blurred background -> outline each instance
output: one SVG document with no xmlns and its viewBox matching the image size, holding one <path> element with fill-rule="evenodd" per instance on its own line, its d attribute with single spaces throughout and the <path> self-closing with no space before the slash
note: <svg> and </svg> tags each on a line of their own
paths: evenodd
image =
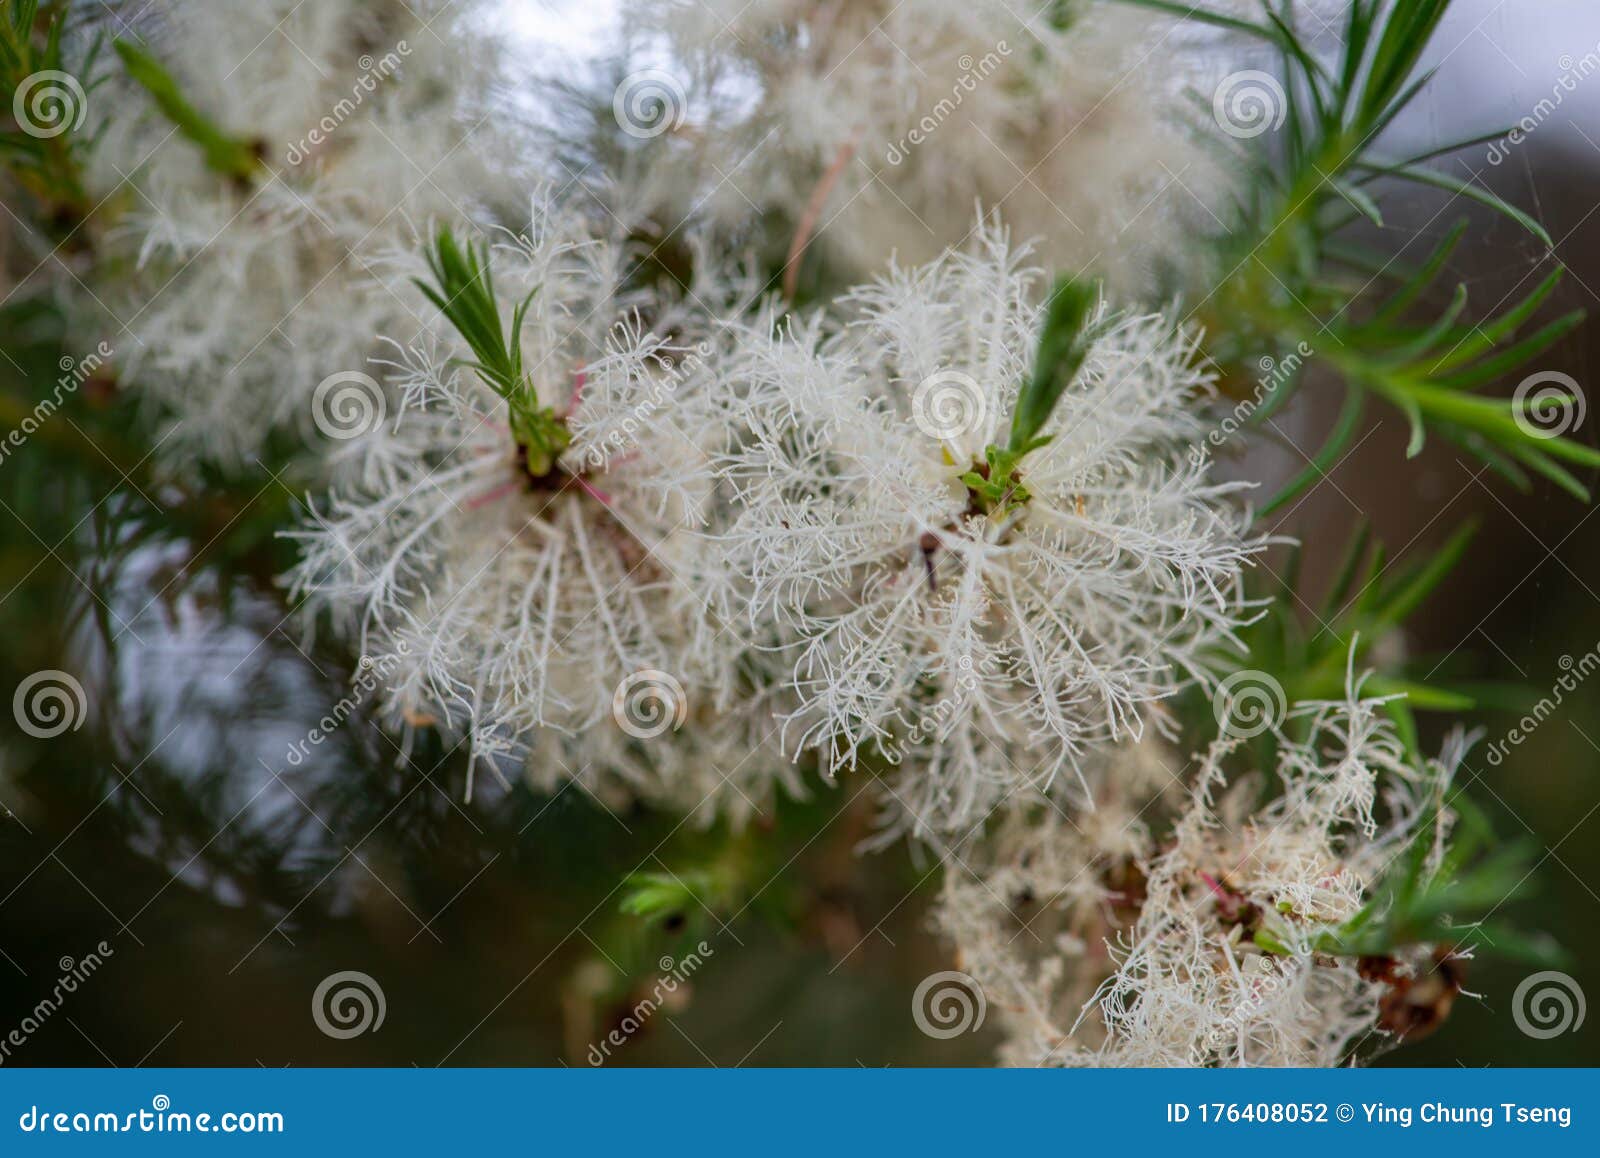
<svg viewBox="0 0 1600 1158">
<path fill-rule="evenodd" d="M 605 807 L 574 788 L 546 798 L 516 787 L 463 800 L 464 755 L 435 744 L 401 752 L 351 690 L 355 656 L 301 633 L 275 580 L 290 558 L 276 532 L 298 504 L 292 477 L 216 478 L 183 487 L 155 476 L 127 401 L 93 377 L 61 413 L 0 464 L 0 696 L 45 670 L 69 672 L 83 691 L 81 727 L 47 738 L 29 734 L 0 710 L 0 1033 L 34 1022 L 5 1065 L 581 1065 L 665 970 L 686 977 L 606 1064 L 885 1065 L 987 1064 L 995 1042 L 982 1030 L 943 1041 L 920 1033 L 910 1013 L 917 982 L 956 963 L 926 925 L 938 867 L 903 847 L 860 854 L 873 815 L 851 786 L 824 787 L 742 834 L 692 831 L 671 817 Z M 1306 574 L 1323 573 L 1362 517 L 1400 560 L 1435 549 L 1470 514 L 1483 524 L 1464 565 L 1409 626 L 1411 656 L 1547 694 L 1572 661 L 1600 645 L 1600 539 L 1593 511 L 1550 487 L 1522 496 L 1440 443 L 1407 463 L 1404 422 L 1381 412 L 1327 480 L 1275 522 L 1307 543 Z M 1435 42 L 1436 90 L 1396 133 L 1416 143 L 1493 128 L 1530 115 L 1570 75 L 1580 79 L 1501 164 L 1475 149 L 1444 162 L 1538 213 L 1571 273 L 1549 312 L 1600 306 L 1600 76 L 1581 73 L 1600 53 L 1600 15 L 1589 0 L 1458 0 Z M 1537 893 L 1505 916 L 1560 939 L 1582 990 L 1600 996 L 1600 680 L 1593 680 L 1495 766 L 1484 755 L 1517 721 L 1510 712 L 1479 713 L 1485 735 L 1462 775 L 1500 833 L 1535 841 Z M 1383 1065 L 1600 1065 L 1596 1025 L 1544 1041 L 1517 1030 L 1509 998 L 1530 967 L 1488 960 L 1470 968 L 1463 998 L 1438 1034 L 1379 1059 Z M 1465 213 L 1475 224 L 1452 266 L 1482 314 L 1524 295 L 1549 267 L 1532 240 L 1505 219 L 1421 196 L 1387 217 L 1395 238 L 1439 239 Z M 48 309 L 28 306 L 27 285 L 0 283 L 0 426 L 14 427 L 57 378 L 62 336 Z M 732 916 L 688 905 L 645 923 L 618 912 L 628 875 L 729 863 L 764 885 Z M 507 3 L 506 36 L 534 56 L 594 51 L 613 29 L 608 4 Z M 319 984 L 346 970 L 368 975 L 382 992 L 382 1026 L 350 1038 L 328 1034 L 311 1014 Z M 1590 390 L 1600 327 L 1593 322 L 1544 360 Z M 1283 425 L 1292 440 L 1315 447 L 1336 408 L 1308 387 Z M 1230 468 L 1274 487 L 1304 465 L 1293 448 L 1264 446 Z M 41 1002 L 93 955 L 94 974 L 39 1017 Z M 324 716 L 341 701 L 351 714 L 327 727 Z M 1434 746 L 1448 721 L 1424 718 Z M 16 219 L 0 218 L 0 254 Z M 296 748 L 318 728 L 327 742 Z"/>
</svg>

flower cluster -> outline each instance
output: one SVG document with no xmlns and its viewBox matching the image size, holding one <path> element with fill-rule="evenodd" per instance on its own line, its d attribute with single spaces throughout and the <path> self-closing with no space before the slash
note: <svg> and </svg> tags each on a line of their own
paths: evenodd
<svg viewBox="0 0 1600 1158">
<path fill-rule="evenodd" d="M 96 95 L 95 109 L 111 109 L 88 176 L 96 201 L 124 205 L 100 261 L 133 265 L 133 274 L 87 303 L 125 331 L 118 370 L 167 422 L 162 454 L 173 464 L 200 459 L 232 468 L 255 461 L 273 433 L 288 430 L 306 439 L 346 433 L 315 392 L 334 373 L 359 374 L 379 334 L 412 333 L 421 317 L 379 274 L 378 255 L 414 239 L 419 225 L 438 214 L 475 218 L 525 200 L 525 185 L 504 160 L 506 134 L 462 97 L 454 78 L 490 51 L 490 43 L 443 9 L 399 2 L 298 4 L 280 0 L 244 5 L 162 0 L 142 8 L 136 28 L 151 49 L 126 37 L 127 53 L 141 53 L 146 71 L 113 72 Z M 374 382 L 365 405 L 383 405 Z"/>
<path fill-rule="evenodd" d="M 1362 954 L 1357 929 L 1383 919 L 1384 884 L 1425 836 L 1440 848 L 1452 821 L 1441 803 L 1466 746 L 1458 735 L 1421 771 L 1411 763 L 1379 701 L 1352 692 L 1346 701 L 1304 705 L 1276 734 L 1279 754 L 1270 775 L 1228 778 L 1223 768 L 1241 742 L 1221 741 L 1201 756 L 1191 783 L 1182 780 L 1168 752 L 1124 752 L 1105 770 L 1097 812 L 1074 821 L 1053 812 L 1013 820 L 983 854 L 947 876 L 938 920 L 1004 1018 L 1008 1039 L 1002 1054 L 1011 1064 L 1121 1066 L 1334 1066 L 1431 1026 L 1459 989 L 1459 954 L 1453 945 L 1420 943 L 1383 956 Z M 1424 875 L 1441 871 L 1435 857 L 1419 867 Z"/>
<path fill-rule="evenodd" d="M 363 656 L 385 718 L 407 741 L 426 728 L 469 750 L 465 793 L 484 772 L 553 793 L 574 785 L 612 807 L 648 802 L 751 837 L 779 799 L 852 778 L 882 802 L 882 841 L 907 836 L 946 862 L 938 922 L 1004 1022 L 1010 1062 L 1073 1065 L 1333 1065 L 1429 1026 L 1459 991 L 1460 946 L 1441 928 L 1455 819 L 1444 795 L 1464 742 L 1424 762 L 1408 707 L 1361 695 L 1356 663 L 1384 665 L 1394 639 L 1353 640 L 1355 626 L 1391 629 L 1439 580 L 1460 547 L 1400 578 L 1354 577 L 1364 540 L 1332 587 L 1327 650 L 1292 646 L 1297 624 L 1246 593 L 1245 576 L 1270 546 L 1241 483 L 1215 477 L 1213 410 L 1238 402 L 1242 366 L 1273 368 L 1221 432 L 1275 412 L 1326 346 L 1352 393 L 1326 444 L 1267 511 L 1312 485 L 1352 436 L 1368 393 L 1406 413 L 1414 452 L 1437 429 L 1519 478 L 1525 465 L 1578 495 L 1595 450 L 1528 430 L 1526 388 L 1498 403 L 1473 391 L 1566 333 L 1567 319 L 1517 340 L 1555 281 L 1484 325 L 1412 320 L 1459 230 L 1385 303 L 1351 295 L 1338 223 L 1377 211 L 1365 189 L 1377 173 L 1452 188 L 1438 173 L 1366 154 L 1421 86 L 1409 80 L 1440 12 L 1379 0 L 1349 6 L 1338 67 L 1324 65 L 1293 16 L 1241 1 L 1201 11 L 1197 33 L 1161 5 L 991 0 L 622 0 L 627 34 L 602 97 L 580 70 L 503 93 L 503 51 L 474 3 L 154 0 L 113 38 L 119 67 L 99 77 L 79 44 L 96 123 L 57 151 L 19 140 L 34 194 L 93 250 L 99 280 L 70 293 L 88 326 L 118 325 L 116 377 L 148 404 L 164 462 L 246 471 L 280 449 L 312 484 L 285 587 L 309 631 L 330 630 Z M 1238 678 L 1279 663 L 1297 706 L 1180 764 L 1197 727 L 1175 705 L 1214 698 L 1198 726 L 1222 725 Z M 1210 85 L 1217 39 L 1256 30 L 1291 82 L 1251 69 Z M 1254 153 L 1232 114 L 1254 101 L 1283 146 Z M 1432 909 L 1409 911 L 1386 883 L 1401 860 Z M 53 31 L 26 58 L 60 63 Z M 36 30 L 4 26 L 13 58 Z"/>
<path fill-rule="evenodd" d="M 1207 680 L 1206 658 L 1247 614 L 1238 580 L 1254 549 L 1244 510 L 1185 460 L 1206 382 L 1190 340 L 1167 318 L 1091 309 L 1084 356 L 1032 446 L 1010 463 L 1011 491 L 996 502 L 968 478 L 1009 424 L 1045 324 L 1041 278 L 997 225 L 980 225 L 974 244 L 915 269 L 895 269 L 828 312 L 784 317 L 764 308 L 701 309 L 718 290 L 706 284 L 674 303 L 623 289 L 626 248 L 588 235 L 582 218 L 550 207 L 532 231 L 496 252 L 498 284 L 517 302 L 525 390 L 571 439 L 547 469 L 535 470 L 493 391 L 441 345 L 405 349 L 392 365 L 408 399 L 394 426 L 367 441 L 359 489 L 335 496 L 308 533 L 295 584 L 376 656 L 406 642 L 406 674 L 393 682 L 397 712 L 468 728 L 477 752 L 530 749 L 569 771 L 614 758 L 538 747 L 552 731 L 587 749 L 630 673 L 665 670 L 698 701 L 738 715 L 760 699 L 790 758 L 815 753 L 829 776 L 869 758 L 901 769 L 886 783 L 897 826 L 925 835 L 977 825 L 1012 798 L 1078 792 L 1082 753 L 1141 733 L 1161 701 L 1189 679 Z"/>
<path fill-rule="evenodd" d="M 994 474 L 993 449 L 1005 444 L 1046 323 L 1040 272 L 994 223 L 980 223 L 969 246 L 908 270 L 899 267 L 843 298 L 837 323 L 816 315 L 743 329 L 729 354 L 725 399 L 739 427 L 721 466 L 736 496 L 731 521 L 719 536 L 729 571 L 742 578 L 751 626 L 783 650 L 785 674 L 799 702 L 788 724 L 796 746 L 818 750 L 826 770 L 849 769 L 869 755 L 904 766 L 889 788 L 906 825 L 923 834 L 972 827 L 1012 796 L 1080 790 L 1082 754 L 1141 734 L 1148 716 L 1186 679 L 1206 680 L 1205 659 L 1248 614 L 1238 579 L 1259 543 L 1247 535 L 1248 512 L 1183 458 L 1209 385 L 1189 336 L 1165 316 L 1118 313 L 1100 302 L 1086 321 L 1086 355 L 1029 449 L 1008 462 L 1009 478 Z M 901 740 L 915 729 L 933 741 L 909 749 Z"/>
<path fill-rule="evenodd" d="M 1122 5 L 1097 3 L 1014 4 L 1003 0 L 941 0 L 906 5 L 882 0 L 638 0 L 630 16 L 646 43 L 665 41 L 685 125 L 670 149 L 655 150 L 639 198 L 674 223 L 688 211 L 727 221 L 745 218 L 752 208 L 779 215 L 801 234 L 817 233 L 831 265 L 871 274 L 896 252 L 907 260 L 926 260 L 969 231 L 974 201 L 1000 209 L 1022 236 L 1048 238 L 1047 259 L 1068 271 L 1095 268 L 1123 290 L 1149 286 L 1186 260 L 1185 229 L 1213 222 L 1208 206 L 1221 206 L 1231 182 L 1195 125 L 1186 89 L 1204 86 L 1205 54 L 1168 19 Z"/>
<path fill-rule="evenodd" d="M 525 304 L 512 335 L 522 371 L 507 397 L 469 365 L 442 319 L 413 345 L 395 346 L 385 363 L 403 398 L 395 420 L 357 443 L 349 469 L 352 480 L 317 511 L 292 580 L 313 615 L 326 611 L 370 655 L 397 659 L 388 694 L 397 717 L 466 732 L 476 757 L 537 749 L 536 765 L 578 777 L 590 761 L 587 744 L 622 771 L 616 736 L 596 726 L 611 719 L 619 685 L 637 672 L 665 672 L 711 702 L 725 697 L 713 656 L 731 648 L 686 576 L 713 492 L 705 383 L 683 356 L 705 339 L 682 307 L 624 289 L 627 248 L 590 231 L 584 220 L 540 201 L 530 229 L 495 247 L 493 285 Z M 541 415 L 563 444 L 540 451 L 525 434 L 517 415 Z M 678 713 L 683 692 L 668 691 L 669 712 Z"/>
</svg>

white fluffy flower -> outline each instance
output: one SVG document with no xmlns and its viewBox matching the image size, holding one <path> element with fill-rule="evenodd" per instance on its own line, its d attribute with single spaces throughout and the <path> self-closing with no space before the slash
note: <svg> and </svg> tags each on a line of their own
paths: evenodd
<svg viewBox="0 0 1600 1158">
<path fill-rule="evenodd" d="M 1021 384 L 1033 367 L 1042 321 L 1039 274 L 997 226 L 981 225 L 974 246 L 912 269 L 897 269 L 848 298 L 854 320 L 837 329 L 812 316 L 748 328 L 721 369 L 726 399 L 746 433 L 720 466 L 736 492 L 738 513 L 720 536 L 729 570 L 744 577 L 749 619 L 781 648 L 800 707 L 791 719 L 790 738 L 819 751 L 830 771 L 874 754 L 906 765 L 891 787 L 906 824 L 920 833 L 970 826 L 1015 793 L 1075 786 L 1077 759 L 1087 748 L 1139 734 L 1154 705 L 1190 677 L 1205 677 L 1205 652 L 1225 641 L 1244 615 L 1239 575 L 1259 544 L 1247 537 L 1248 514 L 1228 501 L 1232 486 L 1210 484 L 1182 451 L 1197 429 L 1195 403 L 1209 387 L 1192 342 L 1165 317 L 1122 315 L 1100 306 L 1087 357 L 1042 431 L 1050 442 L 1020 459 L 1026 502 L 986 508 L 959 476 L 984 466 L 986 446 L 1004 445 Z"/>
<path fill-rule="evenodd" d="M 1433 816 L 1447 833 L 1449 815 L 1434 812 L 1464 749 L 1458 737 L 1423 774 L 1413 769 L 1379 702 L 1352 695 L 1347 701 L 1306 705 L 1294 714 L 1307 731 L 1299 742 L 1280 732 L 1274 794 L 1262 805 L 1263 783 L 1252 774 L 1225 786 L 1223 767 L 1241 742 L 1220 742 L 1203 756 L 1187 798 L 1173 807 L 1174 761 L 1164 802 L 1113 774 L 1103 780 L 1103 809 L 1077 824 L 1055 814 L 1011 818 L 994 842 L 950 870 L 938 919 L 1006 1025 L 1005 1061 L 1019 1065 L 1172 1066 L 1336 1066 L 1405 1025 L 1398 1002 L 1423 992 L 1405 984 L 1435 969 L 1429 946 L 1411 946 L 1388 966 L 1395 977 L 1379 978 L 1354 957 L 1333 951 L 1342 927 L 1379 894 L 1378 886 Z M 1166 837 L 1161 817 L 1177 813 Z"/>
<path fill-rule="evenodd" d="M 1197 51 L 1190 35 L 1168 19 L 1117 4 L 939 0 L 909 4 L 883 0 L 641 0 L 631 25 L 658 34 L 671 48 L 657 71 L 683 124 L 680 131 L 647 144 L 655 161 L 639 191 L 671 225 L 690 212 L 730 220 L 744 217 L 752 205 L 778 213 L 794 232 L 815 231 L 830 260 L 857 276 L 875 273 L 892 252 L 918 262 L 967 237 L 974 200 L 999 209 L 1022 235 L 1047 238 L 1046 255 L 1056 267 L 1105 273 L 1124 291 L 1149 289 L 1159 274 L 1196 256 L 1185 230 L 1215 225 L 1209 210 L 1226 202 L 1230 183 L 1205 141 L 1186 93 L 1218 53 Z"/>
<path fill-rule="evenodd" d="M 392 291 L 373 269 L 377 254 L 408 241 L 433 214 L 468 220 L 522 201 L 501 117 L 486 119 L 464 81 L 478 75 L 491 45 L 457 12 L 429 4 L 332 2 L 161 0 L 142 9 L 137 29 L 190 104 L 219 129 L 260 154 L 259 167 L 243 180 L 209 169 L 199 148 L 158 111 L 147 92 L 114 66 L 93 105 L 107 111 L 105 133 L 93 153 L 95 195 L 123 212 L 100 268 L 125 261 L 131 280 L 92 287 L 121 332 L 114 338 L 123 378 L 135 384 L 171 424 L 162 450 L 174 462 L 196 455 L 227 466 L 252 459 L 276 430 L 316 439 L 328 420 L 313 411 L 317 387 L 332 374 L 359 372 L 380 333 L 411 334 L 420 324 L 412 302 Z"/>
<path fill-rule="evenodd" d="M 631 260 L 623 248 L 592 237 L 583 221 L 545 206 L 530 233 L 495 248 L 493 278 L 503 303 L 529 302 L 522 333 L 525 402 L 554 411 L 573 438 L 553 471 L 535 478 L 508 425 L 506 401 L 449 356 L 464 357 L 453 335 L 400 350 L 392 368 L 407 397 L 395 422 L 358 443 L 352 479 L 300 535 L 305 553 L 292 578 L 313 613 L 325 611 L 391 674 L 388 697 L 397 715 L 469 735 L 475 756 L 528 755 L 543 779 L 589 781 L 618 771 L 641 791 L 653 792 L 674 730 L 729 700 L 742 640 L 714 620 L 684 577 L 694 562 L 713 487 L 706 442 L 714 415 L 699 396 L 698 349 L 687 310 L 621 289 Z"/>
</svg>

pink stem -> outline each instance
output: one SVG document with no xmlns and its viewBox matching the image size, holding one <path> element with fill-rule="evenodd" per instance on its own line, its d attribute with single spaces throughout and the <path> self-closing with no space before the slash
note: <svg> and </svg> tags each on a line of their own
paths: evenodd
<svg viewBox="0 0 1600 1158">
<path fill-rule="evenodd" d="M 522 486 L 521 480 L 514 479 L 496 487 L 490 491 L 468 501 L 467 510 L 474 510 L 493 502 L 500 500 L 517 490 Z"/>
<path fill-rule="evenodd" d="M 594 487 L 581 476 L 574 476 L 576 483 L 603 505 L 609 508 L 613 505 L 610 496 Z"/>
<path fill-rule="evenodd" d="M 584 388 L 586 384 L 586 366 L 580 362 L 574 372 L 574 384 L 569 399 L 567 411 L 569 415 L 575 411 L 579 403 Z"/>
<path fill-rule="evenodd" d="M 1209 874 L 1202 870 L 1197 870 L 1198 874 L 1217 898 L 1221 900 L 1232 900 L 1231 895 Z"/>
<path fill-rule="evenodd" d="M 801 259 L 810 242 L 829 196 L 854 155 L 859 143 L 861 131 L 858 127 L 838 150 L 833 160 L 814 188 L 799 222 L 786 259 L 782 287 L 784 299 L 793 302 L 798 288 Z"/>
</svg>

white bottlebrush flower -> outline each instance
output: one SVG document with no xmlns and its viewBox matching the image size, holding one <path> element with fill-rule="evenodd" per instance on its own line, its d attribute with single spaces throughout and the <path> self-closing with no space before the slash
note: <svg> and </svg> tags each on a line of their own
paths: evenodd
<svg viewBox="0 0 1600 1158">
<path fill-rule="evenodd" d="M 1220 742 L 1201 758 L 1192 788 L 1164 837 L 1171 801 L 1154 804 L 1105 779 L 1110 806 L 1086 825 L 1055 816 L 1012 820 L 982 856 L 951 869 L 938 919 L 1006 1024 L 1005 1061 L 1021 1065 L 1166 1066 L 1338 1066 L 1364 1045 L 1370 1053 L 1408 1026 L 1398 999 L 1407 980 L 1454 968 L 1429 945 L 1408 946 L 1385 965 L 1386 978 L 1338 948 L 1341 928 L 1379 895 L 1379 884 L 1403 859 L 1424 824 L 1437 823 L 1443 838 L 1450 816 L 1435 811 L 1464 750 L 1458 737 L 1423 774 L 1413 769 L 1379 702 L 1352 695 L 1344 702 L 1305 705 L 1291 717 L 1307 731 L 1295 742 L 1281 730 L 1272 792 L 1253 774 L 1226 785 L 1222 766 L 1243 742 Z"/>
<path fill-rule="evenodd" d="M 524 300 L 515 406 L 458 360 L 469 355 L 441 319 L 439 339 L 399 350 L 391 368 L 406 397 L 395 421 L 357 444 L 349 479 L 299 536 L 304 553 L 292 579 L 313 614 L 325 612 L 390 672 L 389 704 L 398 716 L 469 736 L 475 756 L 528 755 L 546 781 L 620 774 L 634 790 L 654 795 L 671 733 L 730 699 L 741 638 L 716 621 L 683 576 L 699 569 L 697 529 L 707 520 L 713 485 L 707 444 L 716 414 L 705 404 L 690 311 L 622 288 L 633 261 L 623 248 L 592 236 L 584 220 L 541 206 L 532 231 L 494 249 L 492 278 L 505 313 Z M 516 407 L 554 419 L 571 441 L 541 470 L 511 415 Z"/>
<path fill-rule="evenodd" d="M 913 269 L 898 269 L 848 297 L 849 324 L 833 328 L 814 315 L 750 327 L 725 358 L 723 396 L 745 433 L 720 465 L 736 496 L 737 513 L 719 536 L 729 571 L 744 577 L 750 624 L 775 634 L 801 707 L 790 720 L 790 742 L 820 752 L 829 771 L 878 755 L 906 766 L 891 787 L 905 824 L 921 833 L 969 826 L 1017 791 L 1077 790 L 1079 756 L 1089 748 L 1137 735 L 1158 703 L 1188 678 L 1205 678 L 1205 659 L 1246 615 L 1238 581 L 1260 542 L 1248 537 L 1249 514 L 1230 501 L 1234 486 L 1211 484 L 1183 450 L 1198 429 L 1196 404 L 1210 386 L 1190 337 L 1163 316 L 1124 315 L 1098 305 L 1083 363 L 1040 432 L 1049 442 L 1023 455 L 1006 502 L 989 502 L 961 476 L 986 467 L 986 448 L 1005 445 L 1022 383 L 1032 372 L 1043 323 L 1040 275 L 997 226 L 983 224 L 972 246 Z"/>
<path fill-rule="evenodd" d="M 121 373 L 169 424 L 162 451 L 174 463 L 196 456 L 227 466 L 249 463 L 275 431 L 313 439 L 346 434 L 338 420 L 314 406 L 319 385 L 335 374 L 361 374 L 378 333 L 409 335 L 419 328 L 413 302 L 393 292 L 374 271 L 375 256 L 410 239 L 434 215 L 471 219 L 524 202 L 501 117 L 491 117 L 470 85 L 494 50 L 457 5 L 332 2 L 158 0 L 142 7 L 133 30 L 116 28 L 117 35 L 140 35 L 190 105 L 215 127 L 260 156 L 248 176 L 219 173 L 113 57 L 92 107 L 105 113 L 105 132 L 94 150 L 91 183 L 113 221 L 99 270 L 127 271 L 93 284 L 94 305 L 110 314 Z M 377 407 L 378 386 L 363 385 Z"/>
<path fill-rule="evenodd" d="M 640 60 L 660 65 L 629 74 L 640 93 L 662 96 L 682 125 L 639 150 L 653 160 L 638 192 L 670 226 L 689 213 L 741 219 L 752 204 L 787 221 L 793 233 L 815 231 L 828 260 L 854 275 L 873 274 L 896 251 L 906 261 L 923 261 L 967 236 L 974 200 L 996 208 L 1025 236 L 1048 238 L 1045 255 L 1055 267 L 1106 274 L 1121 291 L 1142 290 L 1198 257 L 1191 230 L 1213 227 L 1232 185 L 1204 137 L 1216 132 L 1188 97 L 1219 54 L 1197 49 L 1192 32 L 1164 17 L 1118 4 L 1091 2 L 1017 4 L 1008 0 L 937 0 L 908 4 L 885 0 L 640 0 L 629 26 L 642 29 Z M 658 39 L 670 47 L 651 56 Z"/>
<path fill-rule="evenodd" d="M 1000 1057 L 1007 1065 L 1037 1065 L 1061 1045 L 1070 1027 L 1113 968 L 1109 945 L 1137 919 L 1144 892 L 1144 864 L 1154 844 L 1151 834 L 1183 794 L 1184 763 L 1162 741 L 1149 738 L 1106 753 L 1094 768 L 1095 808 L 1070 814 L 1048 807 L 1008 811 L 994 830 L 946 851 L 943 889 L 935 910 L 935 925 L 957 952 L 956 966 L 974 979 L 1005 1034 Z"/>
</svg>

